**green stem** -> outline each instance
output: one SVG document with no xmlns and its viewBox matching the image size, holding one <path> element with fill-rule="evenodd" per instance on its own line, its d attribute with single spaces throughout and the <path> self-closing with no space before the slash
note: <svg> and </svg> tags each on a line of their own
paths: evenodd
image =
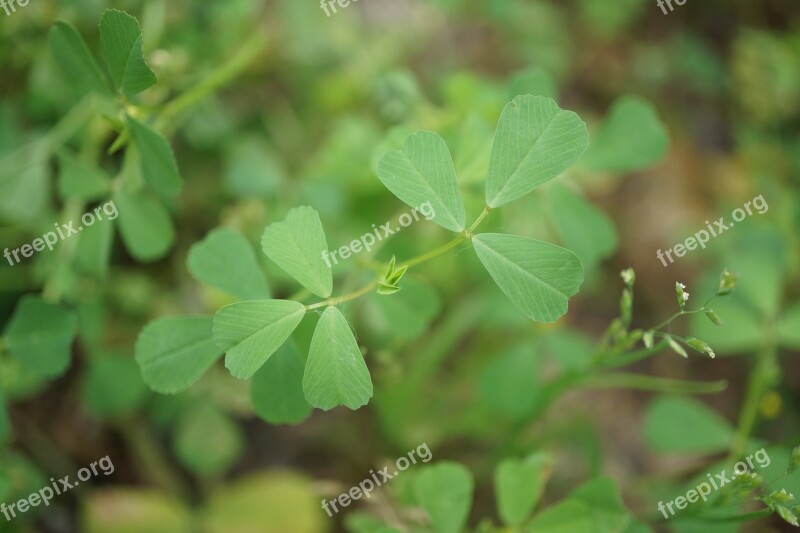
<svg viewBox="0 0 800 533">
<path fill-rule="evenodd" d="M 776 352 L 773 340 L 774 335 L 768 333 L 768 340 L 763 350 L 758 353 L 755 367 L 751 373 L 744 402 L 728 458 L 733 460 L 745 454 L 749 438 L 758 420 L 758 413 L 762 398 L 773 384 L 776 364 L 775 360 Z"/>
<path fill-rule="evenodd" d="M 115 424 L 116 429 L 120 432 L 133 453 L 144 477 L 149 481 L 164 489 L 185 499 L 189 497 L 189 491 L 178 473 L 167 459 L 157 440 L 146 423 L 139 419 L 131 419 Z"/>
<path fill-rule="evenodd" d="M 369 284 L 354 292 L 341 296 L 333 298 L 330 298 L 321 302 L 305 306 L 306 311 L 314 310 L 315 309 L 339 304 L 356 299 L 366 294 L 378 285 L 378 280 L 376 279 Z"/>
<path fill-rule="evenodd" d="M 461 235 L 437 248 L 410 260 L 397 267 L 397 269 L 404 267 L 410 268 L 416 266 L 445 253 L 467 239 L 466 236 Z"/>
<path fill-rule="evenodd" d="M 72 267 L 80 237 L 74 238 L 68 237 L 58 242 L 56 251 L 57 259 L 53 268 L 47 276 L 42 293 L 43 298 L 56 304 L 63 298 L 65 278 Z M 57 223 L 79 221 L 85 209 L 85 203 L 78 199 L 69 199 L 65 204 Z"/>
<path fill-rule="evenodd" d="M 165 106 L 156 125 L 156 129 L 163 130 L 173 118 L 229 83 L 237 77 L 264 51 L 269 41 L 263 33 L 257 30 L 244 44 L 230 60 L 224 63 L 201 82 L 176 98 Z"/>
<path fill-rule="evenodd" d="M 472 233 L 486 217 L 491 209 L 487 206 L 482 213 L 471 226 L 460 235 L 454 239 L 435 249 L 414 258 L 398 266 L 397 269 L 413 267 L 430 260 L 452 249 L 462 242 L 472 237 Z M 338 297 L 332 298 L 313 304 L 304 306 L 308 311 L 328 306 L 335 305 L 356 299 L 366 294 L 379 284 L 380 276 L 369 284 L 356 291 Z"/>
<path fill-rule="evenodd" d="M 79 130 L 90 119 L 93 110 L 92 103 L 93 95 L 88 95 L 76 105 L 44 136 L 40 139 L 31 143 L 0 159 L 0 184 L 16 176 L 27 168 L 47 160 Z"/>
<path fill-rule="evenodd" d="M 620 388 L 676 394 L 714 394 L 724 391 L 727 387 L 727 380 L 708 382 L 683 381 L 666 378 L 651 377 L 638 374 L 616 373 L 608 373 L 594 376 L 589 376 L 582 381 L 580 385 L 587 388 Z"/>
<path fill-rule="evenodd" d="M 613 359 L 603 360 L 599 360 L 595 365 L 600 368 L 613 368 L 625 366 L 644 359 L 656 354 L 665 349 L 669 344 L 665 341 L 653 345 L 653 347 L 648 349 L 646 348 L 627 353 Z"/>
</svg>

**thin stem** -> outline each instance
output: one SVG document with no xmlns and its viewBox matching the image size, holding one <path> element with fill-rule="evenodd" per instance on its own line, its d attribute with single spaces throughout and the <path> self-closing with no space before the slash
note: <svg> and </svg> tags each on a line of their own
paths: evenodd
<svg viewBox="0 0 800 533">
<path fill-rule="evenodd" d="M 404 263 L 397 268 L 416 266 L 436 257 L 448 251 L 467 239 L 466 236 L 461 235 L 447 243 L 431 251 L 416 257 Z"/>
<path fill-rule="evenodd" d="M 668 343 L 665 341 L 654 345 L 652 348 L 647 349 L 647 348 L 634 351 L 620 356 L 616 358 L 597 362 L 596 366 L 603 368 L 612 368 L 624 366 L 640 361 L 658 353 L 667 347 Z"/>
<path fill-rule="evenodd" d="M 746 396 L 729 454 L 729 460 L 742 456 L 745 452 L 750 435 L 755 427 L 758 420 L 759 407 L 763 396 L 773 384 L 776 364 L 775 359 L 776 354 L 774 338 L 771 325 L 767 334 L 767 341 L 763 350 L 758 353 L 755 367 L 751 373 L 747 388 Z"/>
<path fill-rule="evenodd" d="M 648 329 L 655 331 L 659 330 L 663 327 L 669 324 L 679 317 L 686 315 L 695 314 L 701 312 L 709 311 L 707 305 L 719 295 L 715 295 L 709 298 L 700 308 L 692 310 L 682 310 L 676 313 L 664 321 L 653 327 Z"/>
<path fill-rule="evenodd" d="M 454 239 L 435 249 L 411 259 L 396 268 L 398 269 L 416 266 L 445 253 L 455 247 L 462 242 L 472 237 L 472 233 L 486 217 L 491 209 L 487 206 L 473 224 L 460 235 Z M 328 306 L 335 305 L 356 299 L 366 294 L 378 285 L 381 278 L 380 276 L 361 289 L 344 295 L 305 306 L 306 311 L 308 311 Z"/>
<path fill-rule="evenodd" d="M 257 30 L 254 34 L 237 52 L 230 60 L 224 63 L 201 82 L 176 98 L 166 105 L 157 123 L 156 129 L 163 129 L 174 117 L 229 83 L 241 74 L 264 50 L 269 41 L 263 32 Z"/>
<path fill-rule="evenodd" d="M 625 388 L 629 389 L 680 394 L 714 394 L 724 391 L 727 387 L 727 380 L 721 380 L 710 382 L 704 382 L 682 381 L 665 378 L 659 378 L 637 374 L 609 373 L 593 376 L 589 376 L 581 382 L 582 386 L 589 388 Z"/>
<path fill-rule="evenodd" d="M 321 302 L 305 306 L 306 311 L 308 311 L 323 307 L 336 305 L 356 299 L 366 294 L 378 285 L 378 280 L 376 279 L 369 284 L 354 292 L 341 296 L 333 298 L 330 298 Z"/>
<path fill-rule="evenodd" d="M 84 98 L 67 113 L 48 133 L 38 140 L 31 143 L 0 159 L 0 183 L 12 178 L 28 168 L 48 159 L 77 132 L 85 125 L 92 115 L 92 94 Z"/>
<path fill-rule="evenodd" d="M 488 215 L 491 209 L 489 206 L 486 206 L 483 211 L 472 225 L 466 230 L 467 236 L 471 236 L 472 233 Z"/>
</svg>

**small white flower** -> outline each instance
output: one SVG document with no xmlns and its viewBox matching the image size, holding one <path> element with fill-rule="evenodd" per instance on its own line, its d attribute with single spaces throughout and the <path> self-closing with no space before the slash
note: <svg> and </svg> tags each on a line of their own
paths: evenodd
<svg viewBox="0 0 800 533">
<path fill-rule="evenodd" d="M 633 268 L 628 268 L 628 269 L 621 271 L 620 274 L 625 284 L 629 286 L 635 282 L 635 274 Z"/>
<path fill-rule="evenodd" d="M 686 292 L 683 292 L 682 295 L 684 301 L 688 301 L 690 293 Z"/>
</svg>

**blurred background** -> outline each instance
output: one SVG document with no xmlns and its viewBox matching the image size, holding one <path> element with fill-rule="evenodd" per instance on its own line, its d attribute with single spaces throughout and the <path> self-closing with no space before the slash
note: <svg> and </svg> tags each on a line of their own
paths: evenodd
<svg viewBox="0 0 800 533">
<path fill-rule="evenodd" d="M 798 178 L 800 169 L 800 7 L 796 0 L 691 0 L 666 15 L 654 0 L 360 0 L 330 16 L 313 0 L 196 2 L 182 1 L 35 0 L 10 15 L 0 11 L 0 163 L 0 246 L 14 248 L 48 231 L 73 205 L 64 190 L 63 153 L 90 154 L 95 167 L 111 177 L 126 172 L 122 152 L 108 153 L 116 138 L 99 115 L 72 128 L 85 94 L 59 70 L 48 44 L 48 30 L 58 18 L 73 23 L 97 55 L 99 18 L 108 7 L 128 11 L 143 27 L 145 58 L 159 80 L 135 102 L 141 116 L 159 117 L 164 105 L 207 80 L 224 80 L 216 91 L 171 112 L 158 126 L 172 145 L 185 184 L 144 248 L 120 227 L 94 257 L 81 244 L 40 254 L 20 265 L 0 267 L 0 319 L 6 330 L 23 295 L 42 294 L 74 312 L 79 325 L 66 368 L 43 376 L 0 344 L 0 501 L 12 502 L 107 455 L 116 469 L 10 522 L 0 521 L 0 531 L 182 531 L 355 532 L 431 530 L 415 502 L 414 481 L 423 468 L 412 467 L 373 495 L 329 519 L 319 505 L 368 477 L 370 472 L 426 442 L 435 461 L 457 461 L 476 478 L 469 530 L 500 531 L 492 474 L 500 460 L 544 450 L 553 455 L 552 473 L 538 509 L 560 501 L 583 482 L 602 474 L 616 481 L 631 519 L 621 531 L 776 531 L 795 529 L 776 516 L 745 523 L 661 518 L 655 504 L 684 493 L 693 476 L 715 471 L 738 437 L 744 449 L 768 448 L 777 478 L 798 440 L 800 302 Z M 216 227 L 236 228 L 252 243 L 275 298 L 290 298 L 300 287 L 259 251 L 262 230 L 299 204 L 319 210 L 331 249 L 408 210 L 376 179 L 377 160 L 416 129 L 439 131 L 453 154 L 470 221 L 480 213 L 493 131 L 504 105 L 518 94 L 546 95 L 584 118 L 591 134 L 590 150 L 565 175 L 491 216 L 485 227 L 558 243 L 575 251 L 584 263 L 586 280 L 565 318 L 552 325 L 533 324 L 509 303 L 466 246 L 411 270 L 400 293 L 388 298 L 373 294 L 343 307 L 372 373 L 376 396 L 361 410 L 301 411 L 291 420 L 281 420 L 259 394 L 272 384 L 268 375 L 237 381 L 219 361 L 187 392 L 159 395 L 146 387 L 133 353 L 138 334 L 149 321 L 164 316 L 212 313 L 235 298 L 195 280 L 187 266 L 188 251 Z M 668 350 L 620 369 L 626 378 L 577 387 L 564 378 L 586 370 L 610 323 L 619 315 L 620 270 L 635 268 L 633 327 L 647 329 L 677 312 L 674 283 L 683 282 L 697 306 L 713 295 L 722 268 L 739 273 L 737 292 L 712 306 L 726 323 L 716 328 L 702 313 L 675 321 L 674 332 L 698 337 L 716 349 L 716 360 L 696 353 L 685 359 Z M 420 221 L 399 233 L 372 255 L 335 266 L 338 294 L 359 286 L 372 261 L 410 258 L 446 242 L 448 236 L 436 225 Z M 655 256 L 760 194 L 769 207 L 666 267 Z M 635 376 L 728 383 L 720 393 L 685 396 Z M 305 355 L 318 315 L 309 312 L 292 340 Z M 800 477 L 783 484 L 800 495 Z"/>
</svg>

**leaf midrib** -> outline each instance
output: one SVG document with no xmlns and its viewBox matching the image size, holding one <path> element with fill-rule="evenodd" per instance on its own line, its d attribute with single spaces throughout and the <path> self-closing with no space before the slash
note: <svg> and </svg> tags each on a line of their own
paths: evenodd
<svg viewBox="0 0 800 533">
<path fill-rule="evenodd" d="M 399 151 L 410 163 L 415 172 L 422 178 L 423 182 L 430 192 L 432 196 L 438 198 L 440 202 L 445 208 L 446 213 L 450 216 L 451 221 L 457 226 L 461 226 L 460 230 L 463 229 L 464 224 L 460 222 L 445 201 L 443 197 L 438 194 L 432 186 L 429 180 L 417 165 L 415 161 L 404 151 Z"/>
<path fill-rule="evenodd" d="M 556 114 L 555 112 L 533 142 L 530 148 L 517 164 L 514 169 L 503 181 L 502 186 L 492 200 L 492 202 L 496 201 L 503 193 L 509 184 L 514 178 L 524 162 L 529 158 L 536 147 L 538 143 L 551 126 L 560 113 L 565 111 L 561 109 L 557 109 Z M 517 108 L 517 112 L 521 114 L 521 109 Z"/>
<path fill-rule="evenodd" d="M 563 293 L 555 287 L 537 276 L 532 272 L 527 270 L 510 259 L 506 256 L 501 254 L 481 241 L 477 240 L 478 244 L 495 255 L 514 267 L 519 271 L 528 276 L 533 278 L 546 287 L 550 289 L 558 295 L 567 298 L 570 296 L 565 293 Z"/>
</svg>

